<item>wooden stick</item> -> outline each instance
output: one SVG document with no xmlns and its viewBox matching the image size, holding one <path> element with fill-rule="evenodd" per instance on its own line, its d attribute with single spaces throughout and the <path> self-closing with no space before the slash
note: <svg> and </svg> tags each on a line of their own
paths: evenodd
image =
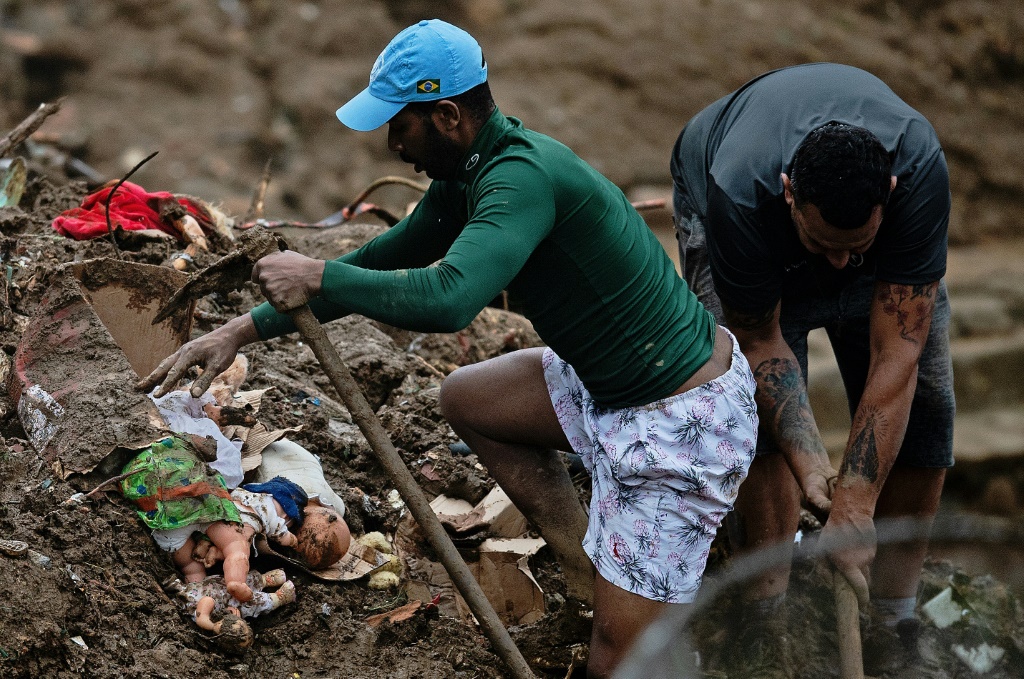
<svg viewBox="0 0 1024 679">
<path fill-rule="evenodd" d="M 840 679 L 865 679 L 863 670 L 862 647 L 859 623 L 859 607 L 856 593 L 845 577 L 838 571 L 833 571 L 833 586 L 836 610 L 837 628 L 837 633 L 840 655 Z"/>
<path fill-rule="evenodd" d="M 254 194 L 248 211 L 242 223 L 247 224 L 263 217 L 265 206 L 265 197 L 271 178 L 271 169 L 272 157 L 267 159 L 262 174 L 261 179 Z"/>
<path fill-rule="evenodd" d="M 407 178 L 396 176 L 385 176 L 374 181 L 341 211 L 342 216 L 346 219 L 355 212 L 360 203 L 364 202 L 372 192 L 384 185 L 396 184 L 406 186 L 414 189 L 422 193 L 426 192 L 428 185 L 421 184 Z"/>
<path fill-rule="evenodd" d="M 113 228 L 110 216 L 110 206 L 112 199 L 118 188 L 146 163 L 158 154 L 157 150 L 138 163 L 122 178 L 114 185 L 108 194 L 105 201 L 105 219 L 109 238 L 113 246 L 118 260 L 123 260 L 121 252 L 114 236 Z"/>
<path fill-rule="evenodd" d="M 110 478 L 104 481 L 86 494 L 84 498 L 92 498 L 102 489 L 110 485 L 122 481 L 136 472 L 131 472 L 118 475 Z"/>
<path fill-rule="evenodd" d="M 9 151 L 27 138 L 42 125 L 47 118 L 60 110 L 64 97 L 52 103 L 43 103 L 31 114 L 0 140 L 0 157 L 4 157 Z"/>
<path fill-rule="evenodd" d="M 649 210 L 666 208 L 666 200 L 662 199 L 651 199 L 653 200 L 637 201 L 631 203 L 635 210 L 639 212 Z"/>
<path fill-rule="evenodd" d="M 392 443 L 389 436 L 317 319 L 306 304 L 289 313 L 304 340 L 310 347 L 359 428 L 369 443 L 378 460 L 397 489 L 454 583 L 466 601 L 498 655 L 507 665 L 511 676 L 517 679 L 532 679 L 536 677 L 510 636 L 429 504 L 424 494 Z"/>
</svg>

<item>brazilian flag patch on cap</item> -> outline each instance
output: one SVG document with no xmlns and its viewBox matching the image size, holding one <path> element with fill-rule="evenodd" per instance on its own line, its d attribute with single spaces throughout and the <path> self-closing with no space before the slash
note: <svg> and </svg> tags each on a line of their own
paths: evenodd
<svg viewBox="0 0 1024 679">
<path fill-rule="evenodd" d="M 440 79 L 428 79 L 417 81 L 417 87 L 416 85 L 417 92 L 424 93 L 434 93 L 440 90 Z"/>
</svg>

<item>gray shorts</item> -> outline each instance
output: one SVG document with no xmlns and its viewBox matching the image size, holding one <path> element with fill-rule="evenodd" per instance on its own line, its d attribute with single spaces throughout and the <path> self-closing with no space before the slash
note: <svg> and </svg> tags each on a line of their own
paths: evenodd
<svg viewBox="0 0 1024 679">
<path fill-rule="evenodd" d="M 813 279 L 813 272 L 802 266 L 796 275 L 810 280 L 787 280 L 784 285 L 780 322 L 782 334 L 798 360 L 806 383 L 807 371 L 808 331 L 819 328 L 825 329 L 835 354 L 844 385 L 851 415 L 859 402 L 865 385 L 870 357 L 869 318 L 875 280 L 873 275 L 860 276 L 844 287 L 828 290 Z M 955 409 L 952 366 L 949 341 L 950 309 L 945 282 L 940 281 L 930 331 L 919 362 L 917 385 L 911 408 L 907 431 L 895 464 L 929 468 L 945 468 L 953 466 L 953 424 Z M 721 303 L 714 289 L 709 266 L 704 224 L 677 187 L 674 197 L 674 218 L 683 278 L 707 309 L 713 313 L 720 324 L 724 323 Z M 758 436 L 757 455 L 779 451 L 770 436 Z"/>
</svg>

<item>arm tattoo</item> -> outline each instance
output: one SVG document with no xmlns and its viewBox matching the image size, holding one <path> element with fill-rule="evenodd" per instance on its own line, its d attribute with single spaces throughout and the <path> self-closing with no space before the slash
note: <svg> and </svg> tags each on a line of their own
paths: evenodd
<svg viewBox="0 0 1024 679">
<path fill-rule="evenodd" d="M 876 412 L 871 412 L 866 417 L 860 429 L 855 435 L 844 458 L 840 471 L 841 477 L 850 474 L 859 476 L 871 483 L 877 482 L 879 470 L 877 439 L 878 430 L 882 429 L 884 424 L 881 417 Z"/>
<path fill-rule="evenodd" d="M 882 309 L 887 315 L 894 316 L 899 327 L 900 335 L 903 339 L 916 343 L 924 339 L 917 336 L 922 327 L 929 321 L 937 287 L 937 283 L 921 285 L 903 285 L 886 283 L 879 285 L 877 301 L 881 303 Z"/>
<path fill-rule="evenodd" d="M 778 438 L 791 441 L 799 452 L 819 454 L 825 451 L 814 422 L 805 385 L 802 379 L 799 364 L 795 360 L 780 358 L 773 358 L 761 363 L 754 372 L 757 385 L 757 400 L 762 411 L 774 427 Z"/>
<path fill-rule="evenodd" d="M 774 315 L 774 308 L 769 308 L 763 312 L 754 314 L 741 313 L 730 309 L 723 309 L 729 327 L 743 331 L 751 331 L 761 329 L 773 319 Z"/>
</svg>

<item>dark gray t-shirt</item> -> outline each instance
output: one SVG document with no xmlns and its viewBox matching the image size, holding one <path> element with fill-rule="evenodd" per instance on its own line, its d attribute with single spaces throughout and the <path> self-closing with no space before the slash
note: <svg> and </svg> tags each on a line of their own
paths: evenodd
<svg viewBox="0 0 1024 679">
<path fill-rule="evenodd" d="M 817 283 L 833 288 L 861 275 L 875 275 L 878 280 L 901 284 L 922 284 L 937 281 L 945 274 L 950 195 L 947 166 L 937 137 L 929 121 L 903 101 L 879 79 L 863 70 L 838 64 L 822 63 L 791 67 L 764 74 L 701 111 L 685 126 L 674 147 L 671 169 L 677 190 L 706 225 L 710 265 L 716 291 L 727 307 L 752 314 L 773 307 L 782 297 L 789 273 L 812 269 Z M 797 148 L 812 130 L 833 121 L 864 127 L 877 136 L 893 158 L 893 174 L 899 177 L 874 244 L 862 257 L 854 256 L 844 271 L 832 270 L 821 256 L 809 254 L 800 244 L 784 196 L 781 173 L 788 173 Z"/>
</svg>

